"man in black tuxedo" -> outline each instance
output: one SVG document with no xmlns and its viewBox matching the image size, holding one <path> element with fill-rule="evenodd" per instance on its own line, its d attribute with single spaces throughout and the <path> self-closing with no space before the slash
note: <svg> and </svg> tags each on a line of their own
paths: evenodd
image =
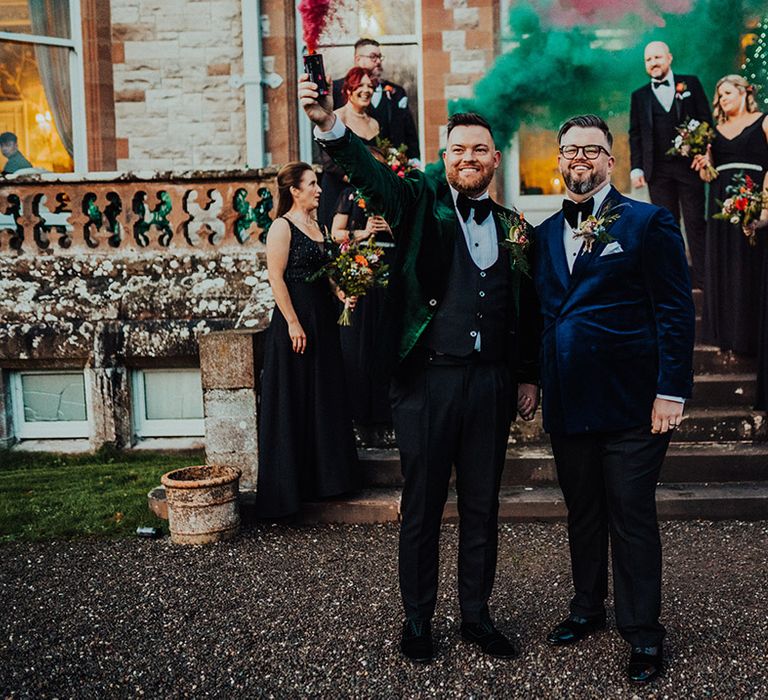
<svg viewBox="0 0 768 700">
<path fill-rule="evenodd" d="M 543 315 L 541 379 L 544 428 L 550 435 L 558 477 L 568 510 L 568 528 L 574 591 L 569 615 L 547 637 L 552 646 L 573 644 L 606 625 L 605 601 L 608 590 L 608 543 L 610 534 L 616 620 L 619 632 L 632 648 L 627 672 L 631 680 L 642 684 L 655 678 L 662 669 L 664 628 L 659 621 L 661 602 L 661 547 L 656 516 L 655 489 L 672 430 L 680 424 L 685 399 L 691 396 L 694 325 L 695 315 L 682 235 L 668 210 L 622 196 L 609 182 L 614 163 L 611 132 L 598 115 L 573 117 L 560 128 L 558 164 L 568 193 L 561 210 L 536 228 L 534 277 Z M 596 226 L 596 221 L 615 216 L 589 239 L 581 225 Z"/>
<path fill-rule="evenodd" d="M 703 283 L 706 227 L 704 185 L 697 172 L 691 168 L 692 159 L 666 154 L 677 134 L 676 127 L 691 118 L 712 124 L 712 116 L 709 104 L 699 79 L 692 75 L 674 75 L 671 66 L 673 58 L 666 43 L 654 40 L 645 47 L 645 68 L 652 81 L 633 92 L 631 98 L 630 121 L 631 178 L 634 187 L 638 188 L 648 184 L 651 202 L 670 210 L 679 226 L 681 208 L 691 257 L 693 288 L 701 288 Z"/>
<path fill-rule="evenodd" d="M 371 100 L 370 113 L 379 123 L 381 137 L 388 139 L 395 149 L 404 143 L 407 147 L 407 155 L 410 161 L 420 161 L 419 135 L 408 102 L 408 97 L 403 87 L 382 78 L 384 58 L 380 44 L 372 38 L 360 38 L 354 46 L 354 65 L 371 71 L 378 83 Z M 333 95 L 334 109 L 342 106 L 345 101 L 342 91 L 344 78 L 333 80 Z"/>
<path fill-rule="evenodd" d="M 524 419 L 532 420 L 538 403 L 539 307 L 530 277 L 502 243 L 513 225 L 524 226 L 518 214 L 491 201 L 488 190 L 501 159 L 488 123 L 477 114 L 455 114 L 448 123 L 444 172 L 427 174 L 415 169 L 402 179 L 373 157 L 363 143 L 335 117 L 328 98 L 319 101 L 315 85 L 302 75 L 299 85 L 300 102 L 315 125 L 315 137 L 366 198 L 376 198 L 398 241 L 383 316 L 378 366 L 394 366 L 390 398 L 404 481 L 401 505 L 399 576 L 405 615 L 400 650 L 411 661 L 427 662 L 435 655 L 430 626 L 437 601 L 440 528 L 453 465 L 455 469 L 460 523 L 458 585 L 462 638 L 494 657 L 510 659 L 518 655 L 514 645 L 494 627 L 488 605 L 494 583 L 497 559 L 499 488 L 515 408 Z"/>
</svg>

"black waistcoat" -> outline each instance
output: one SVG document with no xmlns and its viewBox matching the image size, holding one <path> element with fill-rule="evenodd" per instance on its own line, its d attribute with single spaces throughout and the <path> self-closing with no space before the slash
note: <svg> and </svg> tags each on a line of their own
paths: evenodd
<svg viewBox="0 0 768 700">
<path fill-rule="evenodd" d="M 461 226 L 457 224 L 454 250 L 445 297 L 425 332 L 422 343 L 429 349 L 454 356 L 466 356 L 471 354 L 475 347 L 477 333 L 481 333 L 481 358 L 489 363 L 507 360 L 509 349 L 511 306 L 512 302 L 511 275 L 507 251 L 501 247 L 496 262 L 485 270 L 480 270 L 472 259 Z"/>
<path fill-rule="evenodd" d="M 653 126 L 654 161 L 668 160 L 674 157 L 665 154 L 672 147 L 674 138 L 677 134 L 676 128 L 679 124 L 681 120 L 679 116 L 680 110 L 676 97 L 669 112 L 666 111 L 654 94 L 651 99 Z"/>
</svg>

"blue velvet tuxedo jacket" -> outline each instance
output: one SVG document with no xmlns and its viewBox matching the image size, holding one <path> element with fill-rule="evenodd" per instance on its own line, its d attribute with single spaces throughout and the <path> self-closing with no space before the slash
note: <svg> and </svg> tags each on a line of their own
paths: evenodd
<svg viewBox="0 0 768 700">
<path fill-rule="evenodd" d="M 541 357 L 542 406 L 545 431 L 552 433 L 573 434 L 616 431 L 650 424 L 652 405 L 657 394 L 689 398 L 693 382 L 692 364 L 695 324 L 695 314 L 682 234 L 668 210 L 626 198 L 612 188 L 602 207 L 619 205 L 620 217 L 607 230 L 616 243 L 595 243 L 590 254 L 582 251 L 569 274 L 563 241 L 564 217 L 559 211 L 536 229 L 534 275 L 544 321 Z"/>
</svg>

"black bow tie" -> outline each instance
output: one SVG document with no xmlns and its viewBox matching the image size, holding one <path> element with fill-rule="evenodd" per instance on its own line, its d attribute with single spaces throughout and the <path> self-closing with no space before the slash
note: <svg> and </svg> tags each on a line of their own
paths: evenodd
<svg viewBox="0 0 768 700">
<path fill-rule="evenodd" d="M 471 212 L 474 208 L 474 222 L 480 224 L 487 218 L 491 211 L 492 201 L 489 197 L 480 200 L 472 199 L 459 192 L 456 203 L 456 206 L 463 220 L 467 222 Z"/>
<path fill-rule="evenodd" d="M 582 222 L 593 213 L 594 197 L 589 198 L 580 203 L 567 199 L 563 200 L 563 211 L 565 218 L 574 230 L 578 227 L 578 216 L 580 212 Z"/>
<path fill-rule="evenodd" d="M 658 81 L 654 80 L 652 84 L 655 89 L 656 89 L 663 85 L 665 86 L 669 86 L 671 82 L 667 79 L 663 79 L 665 80 L 660 80 Z"/>
</svg>

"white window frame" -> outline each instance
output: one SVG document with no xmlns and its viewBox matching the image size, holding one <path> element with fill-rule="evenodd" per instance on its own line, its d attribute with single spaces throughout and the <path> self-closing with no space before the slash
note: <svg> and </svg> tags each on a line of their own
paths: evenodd
<svg viewBox="0 0 768 700">
<path fill-rule="evenodd" d="M 145 374 L 188 372 L 200 368 L 182 368 L 133 369 L 131 372 L 133 433 L 138 438 L 167 437 L 194 437 L 205 436 L 205 423 L 204 418 L 196 419 L 147 419 L 146 414 L 146 397 L 144 381 Z"/>
<path fill-rule="evenodd" d="M 70 22 L 70 39 L 13 32 L 0 31 L 0 41 L 4 41 L 62 47 L 70 50 L 69 68 L 72 104 L 73 153 L 74 173 L 88 173 L 88 162 L 83 57 L 83 44 L 80 0 L 69 0 Z"/>
<path fill-rule="evenodd" d="M 21 440 L 28 439 L 90 438 L 92 432 L 91 427 L 92 406 L 90 386 L 86 373 L 81 370 L 64 370 L 23 370 L 10 372 L 11 404 L 15 437 Z M 79 375 L 83 377 L 85 396 L 86 421 L 38 421 L 28 422 L 25 417 L 22 379 L 22 375 Z"/>
<path fill-rule="evenodd" d="M 415 0 L 415 30 L 413 34 L 389 35 L 382 37 L 373 37 L 382 47 L 407 44 L 417 46 L 417 76 L 419 96 L 417 108 L 418 117 L 419 145 L 422 163 L 427 163 L 431 160 L 425 152 L 425 112 L 424 85 L 422 13 L 422 4 L 420 0 Z M 312 127 L 301 106 L 297 104 L 299 131 L 299 147 L 300 159 L 307 163 L 312 163 Z M 296 28 L 296 45 L 297 67 L 300 75 L 303 71 L 303 25 L 302 18 L 298 11 L 298 2 L 295 14 Z"/>
<path fill-rule="evenodd" d="M 246 164 L 250 169 L 266 167 L 267 163 L 267 155 L 265 151 L 264 87 L 263 83 L 264 75 L 262 63 L 262 19 L 261 0 L 241 0 L 242 20 L 243 76 L 232 76 L 230 84 L 236 87 L 243 86 L 246 130 Z"/>
</svg>

